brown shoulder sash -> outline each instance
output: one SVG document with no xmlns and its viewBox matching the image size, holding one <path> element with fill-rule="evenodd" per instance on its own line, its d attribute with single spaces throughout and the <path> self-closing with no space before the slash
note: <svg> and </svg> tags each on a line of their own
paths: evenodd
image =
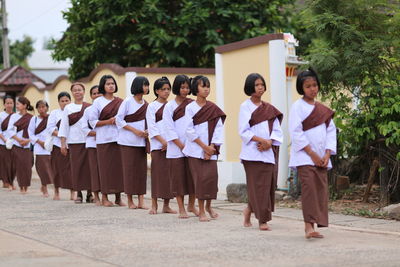
<svg viewBox="0 0 400 267">
<path fill-rule="evenodd" d="M 115 97 L 112 101 L 105 106 L 102 110 L 99 117 L 99 120 L 107 120 L 113 117 L 115 117 L 121 104 L 123 101 L 121 98 L 117 97 Z"/>
<path fill-rule="evenodd" d="M 40 133 L 44 130 L 46 129 L 48 120 L 48 114 L 46 117 L 42 118 L 42 120 L 36 128 L 34 134 L 36 135 Z"/>
<path fill-rule="evenodd" d="M 146 113 L 148 105 L 148 104 L 144 99 L 144 103 L 136 112 L 125 116 L 124 119 L 127 122 L 134 122 L 144 120 L 146 117 Z"/>
<path fill-rule="evenodd" d="M 333 111 L 319 102 L 315 102 L 315 104 L 314 108 L 310 114 L 302 123 L 303 127 L 303 131 L 306 131 L 319 125 L 323 123 L 325 123 L 327 128 L 328 127 L 330 122 L 334 115 L 334 111 Z"/>
<path fill-rule="evenodd" d="M 10 118 L 13 113 L 12 113 L 8 115 L 3 121 L 1 125 L 1 129 L 2 131 L 6 131 L 7 130 Z"/>
<path fill-rule="evenodd" d="M 83 117 L 84 111 L 85 109 L 91 105 L 91 104 L 84 102 L 83 102 L 81 110 L 79 112 L 75 112 L 68 115 L 69 123 L 70 127 L 71 126 L 75 124 Z"/>
<path fill-rule="evenodd" d="M 194 100 L 186 97 L 183 102 L 174 110 L 173 115 L 173 121 L 175 121 L 179 119 L 185 115 L 185 110 L 186 106 L 192 102 Z"/>
<path fill-rule="evenodd" d="M 164 103 L 157 111 L 155 114 L 155 121 L 157 122 L 161 120 L 162 120 L 163 113 L 166 103 Z"/>
<path fill-rule="evenodd" d="M 266 102 L 262 101 L 261 105 L 258 106 L 253 112 L 249 121 L 250 127 L 264 121 L 268 121 L 269 131 L 270 135 L 271 134 L 273 126 L 273 124 L 276 118 L 278 118 L 279 122 L 281 123 L 283 118 L 283 114 L 277 109 L 272 105 Z"/>
<path fill-rule="evenodd" d="M 26 113 L 26 114 L 22 116 L 19 120 L 14 123 L 14 126 L 17 127 L 17 132 L 23 130 L 23 137 L 27 139 L 28 138 L 29 138 L 28 128 L 30 121 L 33 116 L 32 114 Z"/>
</svg>

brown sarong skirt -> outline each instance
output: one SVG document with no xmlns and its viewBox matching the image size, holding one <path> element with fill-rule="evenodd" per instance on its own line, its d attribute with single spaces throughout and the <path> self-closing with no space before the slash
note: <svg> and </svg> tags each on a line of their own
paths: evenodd
<svg viewBox="0 0 400 267">
<path fill-rule="evenodd" d="M 32 170 L 33 164 L 33 155 L 32 151 L 28 148 L 22 148 L 15 145 L 14 145 L 11 151 L 12 151 L 12 159 L 15 164 L 16 174 L 17 180 L 19 187 L 27 187 L 31 185 Z"/>
<path fill-rule="evenodd" d="M 49 155 L 36 155 L 35 162 L 35 167 L 38 174 L 40 178 L 42 186 L 43 185 L 47 185 L 52 183 L 53 178 L 53 174 L 51 164 L 51 156 Z"/>
<path fill-rule="evenodd" d="M 217 198 L 218 186 L 218 179 L 217 160 L 206 160 L 190 157 L 188 159 L 190 172 L 193 178 L 196 198 L 200 200 L 204 200 L 215 199 Z"/>
<path fill-rule="evenodd" d="M 146 194 L 147 172 L 147 156 L 146 152 L 145 147 L 136 147 L 120 145 L 120 149 L 121 153 L 123 174 L 124 188 L 125 193 L 129 195 L 142 195 Z"/>
<path fill-rule="evenodd" d="M 320 168 L 313 166 L 307 165 L 305 166 L 298 166 L 297 169 L 301 184 L 301 196 L 302 206 L 304 221 L 310 223 L 314 223 L 318 225 L 318 227 L 328 227 L 328 188 L 327 169 Z"/>
<path fill-rule="evenodd" d="M 89 161 L 87 151 L 84 143 L 82 144 L 69 144 L 70 157 L 71 167 L 72 180 L 73 190 L 76 191 L 87 190 L 91 190 L 91 179 Z"/>
<path fill-rule="evenodd" d="M 274 204 L 272 197 L 274 195 L 271 191 L 275 192 L 274 183 L 274 174 L 275 168 L 274 164 L 266 163 L 258 161 L 250 161 L 242 160 L 246 174 L 248 201 L 250 209 L 254 212 L 255 216 L 259 221 L 261 223 L 266 223 L 272 219 L 273 204 Z"/>
<path fill-rule="evenodd" d="M 99 174 L 98 167 L 97 153 L 96 148 L 87 148 L 88 157 L 90 169 L 91 183 L 91 188 L 92 192 L 99 192 L 101 191 L 100 180 Z"/>
<path fill-rule="evenodd" d="M 0 170 L 0 178 L 2 178 L 4 183 L 13 184 L 16 174 L 16 170 L 13 162 L 11 150 L 6 149 L 5 145 L 0 145 L 0 165 L 1 163 Z"/>
<path fill-rule="evenodd" d="M 151 192 L 152 198 L 156 198 L 171 199 L 174 197 L 171 191 L 170 182 L 169 162 L 166 157 L 166 151 L 157 150 L 153 150 L 151 153 Z"/>
<path fill-rule="evenodd" d="M 190 172 L 189 167 L 188 158 L 183 157 L 181 158 L 171 158 L 167 159 L 169 163 L 170 181 L 171 184 L 170 187 L 173 195 L 176 196 L 193 195 L 195 192 L 193 179 Z"/>
<path fill-rule="evenodd" d="M 53 149 L 51 155 L 51 160 L 53 172 L 54 181 L 54 185 L 57 189 L 59 187 L 72 190 L 72 182 L 71 169 L 69 151 L 68 152 L 67 156 L 62 155 L 61 153 L 61 149 L 57 146 L 53 146 Z"/>
<path fill-rule="evenodd" d="M 111 143 L 97 144 L 97 155 L 99 171 L 101 190 L 102 194 L 109 194 L 120 193 L 124 191 L 124 187 L 122 171 L 121 157 L 119 145 L 115 142 Z M 133 159 L 127 159 L 128 161 L 131 160 L 129 164 L 135 165 Z"/>
</svg>

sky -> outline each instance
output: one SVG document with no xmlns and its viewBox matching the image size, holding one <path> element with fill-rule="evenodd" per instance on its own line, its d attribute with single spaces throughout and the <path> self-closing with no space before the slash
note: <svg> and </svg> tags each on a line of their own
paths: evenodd
<svg viewBox="0 0 400 267">
<path fill-rule="evenodd" d="M 62 32 L 66 30 L 67 26 L 67 22 L 62 18 L 62 11 L 70 7 L 70 0 L 6 0 L 6 6 L 8 17 L 9 39 L 12 41 L 22 39 L 24 35 L 30 35 L 35 41 L 34 48 L 38 50 L 42 49 L 44 40 L 46 38 L 62 38 Z"/>
</svg>

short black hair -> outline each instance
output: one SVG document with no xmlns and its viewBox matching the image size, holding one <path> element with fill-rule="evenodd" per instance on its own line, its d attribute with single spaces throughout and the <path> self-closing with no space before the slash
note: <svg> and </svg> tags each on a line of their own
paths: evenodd
<svg viewBox="0 0 400 267">
<path fill-rule="evenodd" d="M 118 86 L 115 79 L 112 75 L 103 75 L 100 80 L 99 85 L 99 93 L 103 94 L 103 96 L 106 92 L 105 91 L 105 84 L 108 79 L 112 79 L 114 81 L 115 85 L 115 89 L 114 93 L 118 92 Z"/>
<path fill-rule="evenodd" d="M 201 85 L 210 87 L 210 82 L 208 78 L 202 75 L 199 75 L 192 78 L 191 83 L 191 91 L 195 97 L 196 95 L 197 97 L 198 89 L 198 85 L 202 84 Z"/>
<path fill-rule="evenodd" d="M 245 81 L 244 90 L 244 91 L 247 96 L 251 96 L 255 91 L 255 83 L 257 79 L 261 79 L 264 85 L 266 91 L 266 83 L 264 79 L 261 74 L 256 73 L 252 73 L 248 75 Z"/>
<path fill-rule="evenodd" d="M 61 91 L 58 95 L 58 100 L 59 102 L 61 98 L 66 96 L 67 97 L 71 100 L 71 97 L 69 93 L 64 91 L 62 93 Z"/>
<path fill-rule="evenodd" d="M 146 77 L 142 76 L 136 76 L 132 82 L 131 87 L 131 92 L 133 95 L 140 94 L 144 94 L 143 87 L 145 85 L 149 86 L 149 81 Z M 150 92 L 146 93 L 149 94 L 149 93 Z"/>
<path fill-rule="evenodd" d="M 180 91 L 181 85 L 187 83 L 188 85 L 189 91 L 189 95 L 191 94 L 190 81 L 189 77 L 187 75 L 181 74 L 182 75 L 177 75 L 174 80 L 172 88 L 172 91 L 174 95 L 180 95 Z"/>
<path fill-rule="evenodd" d="M 14 102 L 15 102 L 14 97 L 10 95 L 5 95 L 3 99 L 3 104 L 5 104 L 7 99 L 12 99 L 13 101 Z"/>
<path fill-rule="evenodd" d="M 160 78 L 155 81 L 154 84 L 153 88 L 155 96 L 158 97 L 158 94 L 155 92 L 160 89 L 166 84 L 168 84 L 171 89 L 171 85 L 169 79 L 166 77 L 164 76 Z"/>
<path fill-rule="evenodd" d="M 301 95 L 304 95 L 303 85 L 305 80 L 306 80 L 309 78 L 314 78 L 316 81 L 319 89 L 320 88 L 321 88 L 317 73 L 311 68 L 308 68 L 310 69 L 301 72 L 297 77 L 296 84 L 296 88 L 297 92 Z"/>
<path fill-rule="evenodd" d="M 95 85 L 91 87 L 89 92 L 91 96 L 93 90 L 96 89 L 100 88 L 99 87 L 98 85 Z"/>
<path fill-rule="evenodd" d="M 42 100 L 38 100 L 40 101 L 37 101 L 35 106 L 37 110 L 39 106 L 39 105 L 44 104 L 48 109 L 49 107 L 49 106 L 47 102 L 48 101 Z"/>
</svg>

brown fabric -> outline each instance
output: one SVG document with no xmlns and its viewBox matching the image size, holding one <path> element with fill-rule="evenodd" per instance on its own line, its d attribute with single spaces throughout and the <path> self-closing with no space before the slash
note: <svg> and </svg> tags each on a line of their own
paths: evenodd
<svg viewBox="0 0 400 267">
<path fill-rule="evenodd" d="M 46 115 L 46 116 L 42 118 L 42 120 L 36 128 L 34 134 L 36 135 L 40 133 L 44 130 L 46 129 L 48 120 L 48 115 Z"/>
<path fill-rule="evenodd" d="M 61 119 L 56 123 L 57 129 L 61 128 L 60 127 L 61 121 Z"/>
<path fill-rule="evenodd" d="M 15 114 L 13 113 L 12 113 L 8 115 L 3 121 L 1 125 L 1 129 L 2 131 L 6 131 L 8 127 L 9 122 L 11 115 Z"/>
<path fill-rule="evenodd" d="M 19 120 L 14 123 L 14 126 L 17 127 L 17 132 L 23 130 L 23 137 L 27 139 L 28 138 L 29 138 L 28 128 L 30 121 L 33 116 L 31 114 L 27 113 L 26 114 L 22 116 Z"/>
<path fill-rule="evenodd" d="M 12 159 L 15 163 L 16 174 L 17 180 L 19 187 L 27 187 L 31 185 L 32 170 L 33 162 L 33 152 L 28 148 L 25 149 L 17 146 L 13 146 L 12 150 Z"/>
<path fill-rule="evenodd" d="M 189 164 L 189 168 L 194 181 L 196 198 L 203 200 L 216 199 L 218 190 L 218 181 L 217 160 L 206 160 L 195 158 L 189 157 L 188 160 Z"/>
<path fill-rule="evenodd" d="M 155 114 L 155 121 L 157 122 L 162 120 L 163 113 L 166 103 L 164 103 L 157 111 Z"/>
<path fill-rule="evenodd" d="M 146 194 L 147 176 L 147 157 L 146 152 L 144 147 L 136 147 L 120 145 L 120 150 L 122 161 L 122 169 L 124 185 L 124 190 L 126 194 L 131 195 L 142 195 Z"/>
<path fill-rule="evenodd" d="M 71 167 L 72 183 L 73 189 L 74 191 L 91 190 L 91 179 L 89 161 L 86 148 L 85 149 L 85 144 L 69 144 L 70 158 Z"/>
<path fill-rule="evenodd" d="M 269 163 L 265 163 L 257 161 L 248 161 L 242 160 L 246 174 L 248 201 L 250 209 L 254 212 L 255 216 L 259 221 L 261 223 L 269 222 L 272 218 L 272 212 L 274 209 L 275 188 L 274 185 L 274 165 Z"/>
<path fill-rule="evenodd" d="M 111 143 L 101 144 L 97 144 L 97 155 L 99 171 L 101 190 L 102 194 L 109 194 L 120 193 L 124 191 L 123 177 L 121 160 L 120 147 L 115 141 Z M 130 164 L 133 166 L 134 161 L 131 158 Z"/>
<path fill-rule="evenodd" d="M 310 223 L 314 223 L 318 225 L 318 227 L 328 227 L 328 192 L 327 169 L 315 167 L 316 166 L 307 165 L 305 166 L 298 166 L 297 169 L 301 184 L 301 196 L 302 206 L 304 221 Z"/>
<path fill-rule="evenodd" d="M 16 170 L 15 168 L 11 150 L 6 149 L 5 145 L 0 145 L 0 165 L 1 163 L 0 170 L 0 177 L 3 181 L 4 182 L 9 184 L 13 184 L 16 174 Z"/>
<path fill-rule="evenodd" d="M 206 122 L 208 122 L 208 145 L 211 145 L 212 138 L 214 133 L 214 131 L 218 122 L 218 121 L 220 117 L 223 123 L 225 122 L 226 116 L 224 112 L 216 105 L 212 102 L 211 101 L 207 101 L 205 105 L 193 116 L 193 121 L 194 125 L 197 125 Z"/>
<path fill-rule="evenodd" d="M 173 115 L 173 121 L 175 121 L 179 119 L 185 115 L 185 110 L 187 105 L 194 101 L 194 100 L 189 98 L 185 98 L 183 102 L 174 110 Z"/>
<path fill-rule="evenodd" d="M 69 149 L 67 156 L 62 155 L 61 152 L 60 148 L 56 146 L 53 146 L 53 149 L 51 155 L 52 156 L 51 160 L 54 180 L 54 186 L 58 188 L 59 187 L 72 190 L 72 177 L 71 173 L 70 154 Z"/>
<path fill-rule="evenodd" d="M 171 184 L 170 187 L 173 195 L 178 196 L 191 195 L 195 193 L 194 186 L 194 182 L 190 172 L 189 167 L 188 158 L 184 157 L 180 158 L 168 158 L 169 165 L 170 179 Z"/>
<path fill-rule="evenodd" d="M 334 115 L 334 111 L 333 111 L 319 102 L 315 102 L 314 108 L 310 114 L 302 123 L 303 127 L 303 131 L 306 131 L 319 125 L 323 123 L 325 123 L 327 128 L 328 127 L 330 122 Z"/>
<path fill-rule="evenodd" d="M 35 162 L 35 167 L 41 181 L 41 184 L 44 185 L 52 184 L 53 178 L 53 174 L 51 164 L 51 156 L 49 155 L 36 155 Z"/>
<path fill-rule="evenodd" d="M 274 122 L 277 117 L 280 123 L 281 123 L 283 119 L 283 114 L 277 109 L 272 105 L 266 102 L 262 101 L 261 105 L 258 106 L 253 112 L 249 121 L 250 127 L 254 126 L 255 125 L 264 121 L 268 121 L 269 131 L 270 135 L 272 133 L 273 125 Z"/>
<path fill-rule="evenodd" d="M 103 108 L 99 116 L 99 120 L 107 120 L 113 117 L 115 117 L 117 113 L 119 108 L 123 101 L 122 99 L 118 97 L 114 97 L 114 99 L 108 104 Z"/>
<path fill-rule="evenodd" d="M 138 121 L 145 120 L 145 129 L 147 129 L 146 113 L 148 105 L 148 104 L 144 99 L 144 104 L 134 113 L 128 115 L 124 117 L 124 120 L 129 123 Z M 150 146 L 149 139 L 147 138 L 145 138 L 145 149 L 146 153 L 150 153 Z"/>
<path fill-rule="evenodd" d="M 151 151 L 151 192 L 152 198 L 172 199 L 174 197 L 171 191 L 170 182 L 169 162 L 166 157 L 166 151 L 156 150 Z"/>
<path fill-rule="evenodd" d="M 85 109 L 91 105 L 92 104 L 86 103 L 88 102 L 83 102 L 81 110 L 79 112 L 75 112 L 68 115 L 69 123 L 70 127 L 71 126 L 75 124 L 83 117 Z"/>
<path fill-rule="evenodd" d="M 98 168 L 97 153 L 96 148 L 87 148 L 88 157 L 89 161 L 90 170 L 91 182 L 91 191 L 94 192 L 100 192 L 101 190 L 100 178 Z"/>
<path fill-rule="evenodd" d="M 53 146 L 53 148 L 51 152 L 51 164 L 53 175 L 53 183 L 55 188 L 57 188 L 61 187 L 61 176 L 60 171 L 58 167 L 59 166 L 59 162 L 58 162 L 62 155 L 61 156 L 61 151 L 59 147 L 55 146 Z"/>
</svg>

